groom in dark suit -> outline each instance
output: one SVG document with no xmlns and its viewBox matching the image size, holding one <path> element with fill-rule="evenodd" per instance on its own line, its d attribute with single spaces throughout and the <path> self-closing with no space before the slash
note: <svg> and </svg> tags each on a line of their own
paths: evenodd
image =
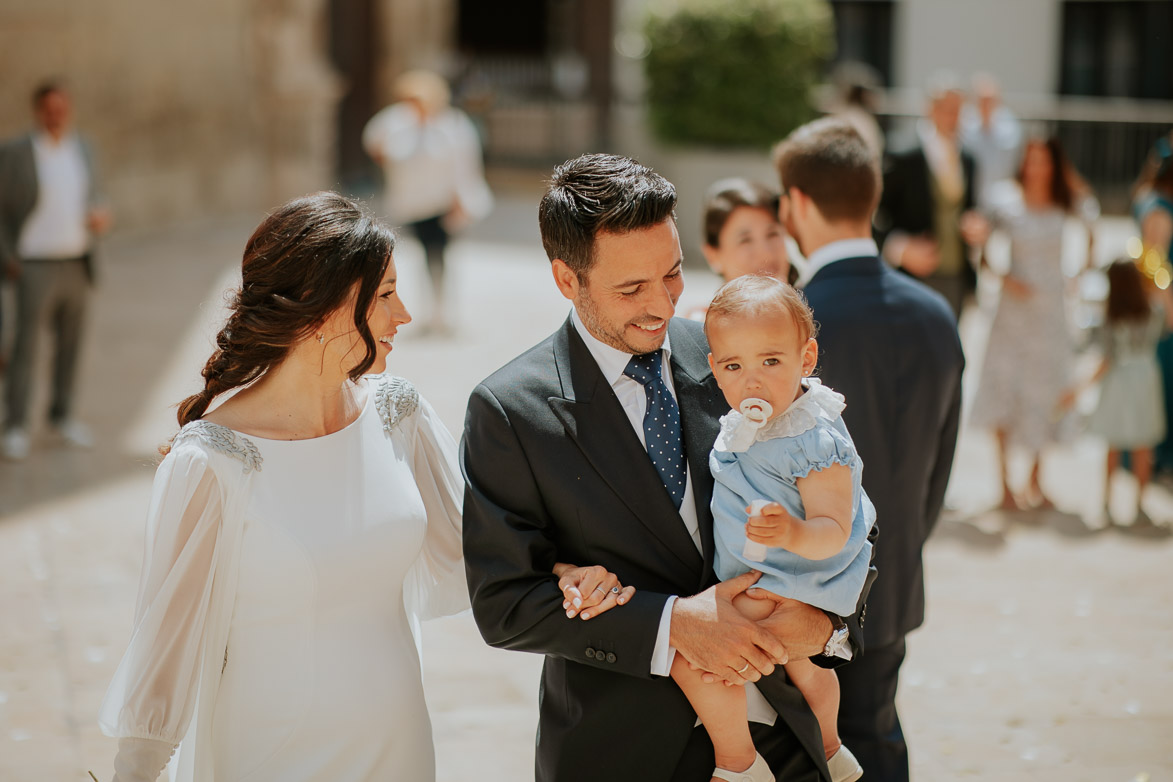
<svg viewBox="0 0 1173 782">
<path fill-rule="evenodd" d="M 858 652 L 859 623 L 790 602 L 757 625 L 740 616 L 730 601 L 757 579 L 752 573 L 718 584 L 713 572 L 712 483 L 707 460 L 726 406 L 707 364 L 708 348 L 699 324 L 672 318 L 683 284 L 673 185 L 632 159 L 590 154 L 559 166 L 539 207 L 540 227 L 556 286 L 574 305 L 569 318 L 554 334 L 485 380 L 470 396 L 461 458 L 468 485 L 464 511 L 464 547 L 474 616 L 488 644 L 544 655 L 535 777 L 544 782 L 616 780 L 708 780 L 714 767 L 713 748 L 689 703 L 668 675 L 674 652 L 727 682 L 746 685 L 754 743 L 779 778 L 799 782 L 828 779 L 818 725 L 798 690 L 786 680 L 781 661 L 805 656 L 829 668 Z M 587 621 L 568 617 L 553 569 L 556 562 L 603 566 L 638 591 L 629 601 Z"/>
<path fill-rule="evenodd" d="M 802 126 L 780 145 L 774 156 L 783 187 L 779 215 L 809 262 L 804 291 L 819 327 L 819 374 L 825 384 L 844 395 L 847 405 L 843 417 L 864 464 L 863 485 L 885 527 L 873 553 L 880 576 L 870 594 L 864 627 L 867 655 L 841 671 L 840 736 L 862 764 L 865 782 L 895 782 L 908 779 L 907 751 L 895 705 L 898 672 L 905 655 L 905 635 L 924 621 L 924 593 L 921 550 L 940 513 L 953 460 L 961 407 L 961 377 L 964 361 L 953 314 L 945 298 L 922 283 L 897 272 L 879 258 L 870 223 L 879 194 L 879 172 L 861 136 L 843 120 L 824 119 Z"/>
</svg>

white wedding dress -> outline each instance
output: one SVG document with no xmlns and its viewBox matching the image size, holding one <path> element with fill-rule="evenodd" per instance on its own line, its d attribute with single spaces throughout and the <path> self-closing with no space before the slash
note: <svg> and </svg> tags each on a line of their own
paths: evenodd
<svg viewBox="0 0 1173 782">
<path fill-rule="evenodd" d="M 180 745 L 171 769 L 175 779 L 222 782 L 261 780 L 342 782 L 434 778 L 434 751 L 420 674 L 417 619 L 462 611 L 468 600 L 461 558 L 460 517 L 463 487 L 456 461 L 456 445 L 432 410 L 406 381 L 379 375 L 362 381 L 368 398 L 357 420 L 338 432 L 311 440 L 279 441 L 246 436 L 204 421 L 184 427 L 156 476 L 145 563 L 134 637 L 103 704 L 100 725 L 108 735 L 154 741 L 124 743 L 127 754 Z"/>
</svg>

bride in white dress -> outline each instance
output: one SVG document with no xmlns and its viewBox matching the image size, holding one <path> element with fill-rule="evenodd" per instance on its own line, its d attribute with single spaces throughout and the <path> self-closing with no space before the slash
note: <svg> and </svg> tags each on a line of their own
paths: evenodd
<svg viewBox="0 0 1173 782">
<path fill-rule="evenodd" d="M 147 548 L 132 639 L 102 705 L 99 722 L 105 734 L 119 738 L 115 782 L 155 781 L 171 756 L 173 778 L 184 782 L 434 780 L 434 753 L 418 657 L 418 620 L 462 611 L 468 602 L 460 545 L 462 486 L 453 439 L 408 381 L 383 374 L 397 328 L 411 320 L 397 293 L 392 233 L 340 195 L 323 193 L 286 204 L 260 225 L 245 248 L 241 290 L 204 371 L 205 389 L 179 405 L 180 430 L 156 475 L 148 522 Z M 238 392 L 207 413 L 210 403 L 232 389 Z"/>
</svg>

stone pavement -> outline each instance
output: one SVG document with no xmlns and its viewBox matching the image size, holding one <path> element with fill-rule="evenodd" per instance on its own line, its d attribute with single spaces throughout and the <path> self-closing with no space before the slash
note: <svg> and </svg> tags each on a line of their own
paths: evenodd
<svg viewBox="0 0 1173 782">
<path fill-rule="evenodd" d="M 1042 479 L 1060 504 L 1060 512 L 1006 515 L 985 510 L 999 498 L 992 443 L 987 433 L 965 430 L 948 498 L 952 508 L 925 553 L 929 601 L 926 626 L 911 636 L 900 699 L 916 780 L 1173 782 L 1173 578 L 1168 574 L 1173 548 L 1168 533 L 1106 529 L 1099 514 L 1103 450 L 1084 438 L 1047 461 Z M 87 768 L 109 781 L 114 742 L 99 735 L 94 717 L 107 682 L 127 640 L 142 553 L 142 531 L 156 447 L 175 429 L 171 405 L 193 389 L 243 245 L 257 216 L 112 237 L 105 247 L 103 279 L 93 309 L 79 416 L 93 424 L 101 444 L 89 453 L 62 450 L 42 434 L 25 464 L 0 463 L 0 782 L 85 781 Z M 451 297 L 458 320 L 454 339 L 425 338 L 410 326 L 403 330 L 390 361 L 392 371 L 412 378 L 455 433 L 461 427 L 464 401 L 475 382 L 558 326 L 568 310 L 551 283 L 536 232 L 536 190 L 526 188 L 503 196 L 495 220 L 453 247 Z M 440 781 L 531 779 L 539 658 L 485 647 L 467 614 L 425 625 L 425 681 L 435 731 Z M 424 316 L 425 278 L 418 246 L 406 240 L 397 254 L 405 301 Z M 974 312 L 964 325 L 972 385 L 979 367 L 989 308 Z M 717 280 L 703 271 L 688 272 L 683 307 L 706 302 Z M 1154 517 L 1173 519 L 1173 500 L 1159 488 L 1145 499 Z M 1127 225 L 1105 223 L 1101 253 L 1112 253 Z"/>
</svg>

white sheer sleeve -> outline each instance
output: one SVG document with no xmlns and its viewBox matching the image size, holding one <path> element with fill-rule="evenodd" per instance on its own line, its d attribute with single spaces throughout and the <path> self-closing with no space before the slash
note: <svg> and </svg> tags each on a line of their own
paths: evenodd
<svg viewBox="0 0 1173 782">
<path fill-rule="evenodd" d="M 173 755 L 177 745 L 164 741 L 136 738 L 121 738 L 118 744 L 118 752 L 114 762 L 114 774 L 112 782 L 155 782 Z"/>
<path fill-rule="evenodd" d="M 464 483 L 458 464 L 456 442 L 428 403 L 420 397 L 418 409 L 405 424 L 406 433 L 413 438 L 412 470 L 427 513 L 427 531 L 424 545 L 419 557 L 407 575 L 405 583 L 405 596 L 409 610 L 421 620 L 458 613 L 470 606 L 462 553 L 462 510 Z"/>
<path fill-rule="evenodd" d="M 179 446 L 163 460 L 156 474 L 148 517 L 146 551 L 131 642 L 117 670 L 100 709 L 99 724 L 106 736 L 151 740 L 169 745 L 178 744 L 187 733 L 197 698 L 208 614 L 223 517 L 222 493 L 215 472 L 209 467 L 209 454 L 197 446 Z M 160 749 L 149 744 L 137 746 L 152 757 Z"/>
</svg>

